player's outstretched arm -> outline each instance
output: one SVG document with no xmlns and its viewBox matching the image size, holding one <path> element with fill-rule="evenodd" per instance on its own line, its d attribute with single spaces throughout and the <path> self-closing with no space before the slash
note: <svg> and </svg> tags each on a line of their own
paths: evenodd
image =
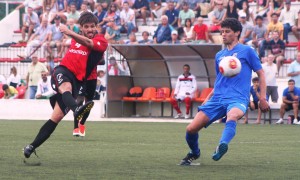
<svg viewBox="0 0 300 180">
<path fill-rule="evenodd" d="M 80 44 L 89 48 L 93 48 L 94 44 L 92 40 L 82 35 L 76 33 L 68 28 L 66 25 L 62 24 L 61 24 L 59 28 L 61 32 L 65 34 L 70 36 L 72 38 L 77 42 Z"/>
<path fill-rule="evenodd" d="M 260 95 L 260 99 L 258 100 L 260 101 L 259 105 L 262 112 L 267 112 L 269 109 L 269 105 L 266 99 L 266 81 L 263 69 L 261 69 L 256 72 L 259 78 Z"/>
</svg>

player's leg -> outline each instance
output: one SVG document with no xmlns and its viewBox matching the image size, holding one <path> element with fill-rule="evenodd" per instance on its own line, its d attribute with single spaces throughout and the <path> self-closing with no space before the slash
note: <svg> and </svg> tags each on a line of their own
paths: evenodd
<svg viewBox="0 0 300 180">
<path fill-rule="evenodd" d="M 216 161 L 220 160 L 225 153 L 226 153 L 228 149 L 228 145 L 230 142 L 234 137 L 236 133 L 236 129 L 237 121 L 245 114 L 246 110 L 246 104 L 237 103 L 233 103 L 228 106 L 227 119 L 224 130 L 223 131 L 220 140 L 219 144 L 216 149 L 212 156 L 212 159 Z"/>
<path fill-rule="evenodd" d="M 24 150 L 24 156 L 27 158 L 29 158 L 32 153 L 36 151 L 34 150 L 37 148 L 47 140 L 54 131 L 57 125 L 62 119 L 65 115 L 61 109 L 57 102 L 56 101 L 51 117 L 41 128 L 33 142 L 28 145 L 24 147 L 23 152 Z"/>
<path fill-rule="evenodd" d="M 190 149 L 190 151 L 186 156 L 186 157 L 181 160 L 180 165 L 191 165 L 192 161 L 199 158 L 201 153 L 200 150 L 199 143 L 198 145 L 199 136 L 198 132 L 204 127 L 208 126 L 216 120 L 217 120 L 225 116 L 227 110 L 223 108 L 217 100 L 211 99 L 202 106 L 197 107 L 199 111 L 196 115 L 191 123 L 187 126 L 186 131 L 186 141 Z"/>
<path fill-rule="evenodd" d="M 86 88 L 85 92 L 86 90 L 85 97 L 85 103 L 88 102 L 93 101 L 96 88 L 97 84 L 97 80 L 95 78 L 94 80 L 90 80 L 86 81 Z M 80 122 L 81 125 L 84 125 L 90 113 L 90 111 L 86 113 L 82 118 Z"/>
<path fill-rule="evenodd" d="M 258 102 L 256 103 L 255 104 L 255 109 L 258 109 L 258 113 L 257 117 L 256 124 L 261 124 L 261 118 L 262 112 L 260 108 L 259 107 L 259 102 Z"/>
<path fill-rule="evenodd" d="M 74 117 L 74 123 L 73 136 L 80 136 L 79 120 L 78 119 Z M 83 105 L 84 100 L 84 96 L 82 94 L 79 94 L 78 98 L 77 96 L 77 103 L 79 106 Z M 81 93 L 81 91 L 78 92 Z"/>
</svg>

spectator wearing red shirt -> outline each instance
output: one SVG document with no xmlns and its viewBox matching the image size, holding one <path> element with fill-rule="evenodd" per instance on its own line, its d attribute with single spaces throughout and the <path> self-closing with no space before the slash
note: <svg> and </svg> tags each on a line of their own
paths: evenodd
<svg viewBox="0 0 300 180">
<path fill-rule="evenodd" d="M 193 36 L 195 40 L 195 43 L 207 43 L 209 39 L 209 35 L 208 28 L 206 24 L 203 24 L 203 19 L 202 17 L 198 17 L 197 22 L 198 23 L 194 25 L 193 32 Z"/>
<path fill-rule="evenodd" d="M 88 57 L 92 50 L 94 50 L 103 53 L 107 47 L 107 40 L 102 36 L 95 36 L 96 28 L 98 21 L 97 17 L 89 12 L 83 12 L 78 21 L 82 34 L 82 36 L 74 32 L 64 25 L 60 25 L 60 31 L 65 34 L 73 37 L 70 49 L 67 52 L 60 65 L 56 67 L 52 75 L 51 82 L 52 88 L 58 93 L 50 98 L 50 100 L 53 110 L 51 117 L 41 128 L 33 142 L 23 148 L 23 153 L 25 158 L 29 158 L 36 148 L 37 148 L 47 140 L 54 131 L 57 125 L 63 118 L 67 114 L 70 109 L 74 112 L 74 119 L 80 120 L 93 106 L 94 102 L 88 102 L 81 106 L 77 104 L 76 100 L 79 90 L 80 85 L 82 84 L 86 77 L 86 70 L 88 61 Z"/>
</svg>

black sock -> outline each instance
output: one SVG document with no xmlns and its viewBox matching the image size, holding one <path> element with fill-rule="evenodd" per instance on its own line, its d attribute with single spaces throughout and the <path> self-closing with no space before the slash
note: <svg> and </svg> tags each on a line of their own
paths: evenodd
<svg viewBox="0 0 300 180">
<path fill-rule="evenodd" d="M 74 119 L 74 129 L 78 128 L 78 120 Z"/>
<path fill-rule="evenodd" d="M 38 147 L 48 139 L 55 129 L 57 125 L 57 123 L 53 122 L 50 118 L 41 128 L 35 139 L 31 144 L 34 148 L 37 148 Z"/>
<path fill-rule="evenodd" d="M 74 112 L 78 105 L 77 104 L 71 93 L 72 92 L 67 91 L 62 94 L 62 99 L 65 105 L 68 107 Z"/>
<path fill-rule="evenodd" d="M 81 125 L 84 125 L 90 113 L 90 111 L 88 111 L 88 112 L 84 114 L 80 122 Z"/>
</svg>

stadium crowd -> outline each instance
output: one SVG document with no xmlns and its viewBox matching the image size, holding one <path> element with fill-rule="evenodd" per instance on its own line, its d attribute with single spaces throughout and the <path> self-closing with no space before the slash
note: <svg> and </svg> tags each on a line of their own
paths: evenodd
<svg viewBox="0 0 300 180">
<path fill-rule="evenodd" d="M 278 96 L 276 80 L 282 64 L 286 61 L 285 48 L 290 44 L 300 43 L 300 10 L 293 8 L 293 1 L 289 0 L 213 0 L 209 1 L 203 0 L 168 0 L 164 3 L 160 0 L 43 0 L 26 0 L 15 9 L 25 9 L 22 21 L 21 29 L 22 39 L 18 42 L 26 45 L 25 52 L 18 55 L 25 59 L 31 55 L 33 64 L 34 52 L 40 47 L 42 56 L 48 59 L 46 64 L 38 74 L 31 90 L 35 89 L 30 98 L 47 98 L 48 94 L 44 97 L 40 91 L 36 92 L 38 88 L 38 82 L 47 86 L 47 79 L 42 77 L 47 73 L 51 73 L 54 67 L 53 59 L 63 57 L 72 40 L 59 31 L 60 24 L 66 24 L 73 32 L 80 33 L 77 21 L 81 13 L 87 11 L 93 12 L 98 19 L 98 32 L 103 34 L 110 44 L 126 44 L 130 45 L 145 44 L 193 44 L 220 43 L 215 36 L 219 36 L 220 24 L 225 18 L 236 18 L 241 22 L 243 29 L 239 42 L 256 48 L 266 73 L 268 92 L 272 102 L 277 103 Z M 107 69 L 99 71 L 98 87 L 94 97 L 99 98 L 101 90 L 105 92 L 105 85 L 103 81 L 105 74 L 114 75 L 129 75 L 126 59 L 116 59 L 113 55 L 111 46 L 107 51 L 109 59 Z M 32 86 L 29 80 L 21 82 L 21 78 L 17 75 L 16 68 L 12 66 L 12 75 L 7 79 L 0 74 L 0 83 L 8 86 L 2 86 L 5 90 L 15 88 L 21 85 Z M 286 75 L 294 79 L 296 86 L 300 83 L 300 77 L 299 73 L 300 67 L 300 57 L 299 52 L 289 67 Z M 154 32 L 138 30 L 150 26 L 156 28 Z M 298 42 L 291 42 L 289 38 L 290 31 Z M 256 3 L 255 9 L 250 7 L 249 3 Z M 10 98 L 16 98 L 13 94 Z M 260 117 L 256 121 L 260 123 Z M 142 38 L 138 37 L 140 33 Z M 30 73 L 30 66 L 28 72 Z"/>
</svg>

